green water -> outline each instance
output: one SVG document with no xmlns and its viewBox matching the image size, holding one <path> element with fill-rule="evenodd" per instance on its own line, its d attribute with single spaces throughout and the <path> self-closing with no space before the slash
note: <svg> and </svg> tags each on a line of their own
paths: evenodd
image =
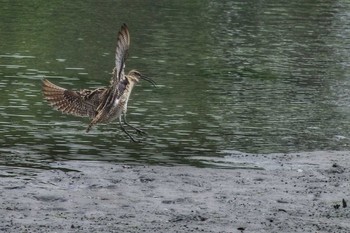
<svg viewBox="0 0 350 233">
<path fill-rule="evenodd" d="M 184 164 L 195 164 L 190 158 L 223 156 L 230 151 L 239 151 L 247 153 L 263 153 L 350 149 L 350 3 L 344 0 L 290 1 L 218 1 L 140 1 L 26 1 L 0 0 L 0 155 L 0 165 L 11 166 L 42 166 L 47 162 L 69 160 L 106 160 L 129 163 Z M 41 91 L 41 81 L 44 77 L 64 87 L 76 89 L 108 85 L 113 66 L 117 32 L 123 22 L 128 24 L 131 35 L 131 48 L 126 70 L 137 69 L 157 82 L 158 87 L 154 88 L 145 81 L 135 88 L 129 103 L 128 118 L 131 123 L 145 130 L 149 134 L 141 144 L 132 144 L 119 128 L 117 123 L 97 126 L 88 135 L 84 132 L 90 120 L 62 114 L 51 109 L 43 99 Z"/>
</svg>

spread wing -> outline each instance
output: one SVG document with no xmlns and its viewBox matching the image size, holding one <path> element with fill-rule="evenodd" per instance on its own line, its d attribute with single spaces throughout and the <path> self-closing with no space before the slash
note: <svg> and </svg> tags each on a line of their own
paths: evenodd
<svg viewBox="0 0 350 233">
<path fill-rule="evenodd" d="M 77 116 L 94 118 L 96 114 L 96 109 L 99 104 L 101 99 L 106 91 L 106 89 L 102 88 L 94 90 L 72 91 L 58 86 L 52 83 L 45 79 L 42 86 L 44 96 L 51 106 L 57 110 L 61 111 L 64 113 L 71 114 Z"/>
<path fill-rule="evenodd" d="M 123 24 L 118 34 L 118 39 L 116 48 L 115 59 L 115 67 L 113 71 L 113 76 L 111 81 L 112 85 L 113 85 L 117 84 L 120 80 L 124 79 L 125 74 L 124 73 L 125 62 L 128 56 L 128 52 L 130 43 L 130 36 L 127 25 Z"/>
</svg>

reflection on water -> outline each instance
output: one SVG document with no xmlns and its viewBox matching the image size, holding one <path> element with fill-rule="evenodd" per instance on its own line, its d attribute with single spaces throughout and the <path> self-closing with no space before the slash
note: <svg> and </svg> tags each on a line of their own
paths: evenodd
<svg viewBox="0 0 350 233">
<path fill-rule="evenodd" d="M 199 160 L 187 158 L 202 157 L 221 157 L 220 151 L 235 150 L 252 153 L 262 153 L 317 150 L 348 150 L 350 139 L 349 76 L 350 52 L 350 4 L 346 1 L 304 1 L 299 3 L 276 1 L 271 4 L 253 1 L 163 1 L 159 2 L 137 1 L 133 4 L 123 1 L 105 1 L 102 5 L 93 0 L 68 2 L 64 5 L 39 1 L 17 4 L 4 0 L 1 14 L 0 29 L 2 33 L 0 47 L 0 151 L 1 155 L 0 164 L 6 165 L 13 164 L 28 166 L 65 160 L 105 160 L 131 163 L 182 164 L 198 165 Z M 142 144 L 131 144 L 116 124 L 96 126 L 88 135 L 85 130 L 89 120 L 61 114 L 53 110 L 42 100 L 41 81 L 44 77 L 67 88 L 84 88 L 108 85 L 113 63 L 117 31 L 123 22 L 128 23 L 131 33 L 131 48 L 126 70 L 136 68 L 156 80 L 158 87 L 154 88 L 146 83 L 141 83 L 134 90 L 129 108 L 129 121 L 149 133 Z"/>
</svg>

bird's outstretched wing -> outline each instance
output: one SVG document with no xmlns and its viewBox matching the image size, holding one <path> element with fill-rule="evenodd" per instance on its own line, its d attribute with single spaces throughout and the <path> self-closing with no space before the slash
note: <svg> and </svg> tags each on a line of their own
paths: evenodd
<svg viewBox="0 0 350 233">
<path fill-rule="evenodd" d="M 125 62 L 128 56 L 128 52 L 130 44 L 130 36 L 127 25 L 124 23 L 121 27 L 121 28 L 118 34 L 118 39 L 116 48 L 115 59 L 115 66 L 113 72 L 113 76 L 111 82 L 112 85 L 116 85 L 119 81 L 123 80 L 125 76 L 124 72 Z"/>
<path fill-rule="evenodd" d="M 71 114 L 77 116 L 94 118 L 96 114 L 96 109 L 100 103 L 100 101 L 106 91 L 105 87 L 94 90 L 71 91 L 64 88 L 58 86 L 44 79 L 42 84 L 43 92 L 45 98 L 49 103 L 52 107 L 64 113 Z"/>
<path fill-rule="evenodd" d="M 119 100 L 120 96 L 124 93 L 126 84 L 128 83 L 124 71 L 125 66 L 125 62 L 128 56 L 128 52 L 130 43 L 130 36 L 127 25 L 123 24 L 119 30 L 115 56 L 115 66 L 113 70 L 113 75 L 111 81 L 111 85 L 106 91 L 106 93 L 101 100 L 99 105 L 96 109 L 96 116 L 93 118 L 86 131 L 88 132 L 92 126 L 100 122 L 106 121 L 110 118 L 109 115 L 111 115 L 111 110 Z"/>
</svg>

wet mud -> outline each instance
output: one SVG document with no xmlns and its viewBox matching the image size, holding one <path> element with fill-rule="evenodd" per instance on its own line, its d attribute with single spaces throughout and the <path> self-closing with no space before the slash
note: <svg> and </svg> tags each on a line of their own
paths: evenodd
<svg viewBox="0 0 350 233">
<path fill-rule="evenodd" d="M 1 175 L 0 180 L 1 187 L 0 232 L 214 232 L 238 232 L 350 232 L 350 152 L 314 152 L 312 153 L 257 155 L 245 154 L 234 155 L 230 159 L 238 163 L 254 163 L 263 169 L 230 169 L 198 168 L 187 166 L 148 166 L 115 164 L 105 162 L 73 161 L 51 164 L 58 169 L 43 170 L 39 169 L 29 175 L 18 175 L 13 167 L 13 175 Z M 2 171 L 12 168 L 5 167 Z"/>
</svg>

